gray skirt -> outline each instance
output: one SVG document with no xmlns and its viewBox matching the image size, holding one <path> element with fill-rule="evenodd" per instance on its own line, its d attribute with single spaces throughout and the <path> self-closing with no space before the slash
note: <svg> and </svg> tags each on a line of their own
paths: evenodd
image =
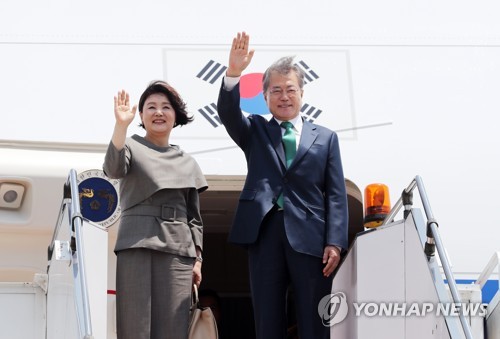
<svg viewBox="0 0 500 339">
<path fill-rule="evenodd" d="M 116 292 L 117 320 L 117 339 L 183 339 L 187 338 L 189 318 L 189 312 L 191 301 L 193 259 L 168 253 L 142 248 L 133 248 L 117 252 Z"/>
</svg>

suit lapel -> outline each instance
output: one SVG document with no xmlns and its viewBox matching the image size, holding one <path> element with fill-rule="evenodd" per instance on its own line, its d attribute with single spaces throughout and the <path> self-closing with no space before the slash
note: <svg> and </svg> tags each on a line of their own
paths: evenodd
<svg viewBox="0 0 500 339">
<path fill-rule="evenodd" d="M 271 117 L 271 120 L 267 124 L 267 132 L 269 137 L 271 141 L 271 144 L 277 155 L 282 165 L 286 168 L 286 160 L 284 150 L 282 143 L 282 139 L 281 128 L 275 119 Z"/>
<path fill-rule="evenodd" d="M 304 120 L 300 139 L 296 155 L 288 170 L 292 169 L 301 159 L 305 155 L 312 145 L 316 139 L 318 135 L 318 133 L 315 126 L 306 120 Z"/>
</svg>

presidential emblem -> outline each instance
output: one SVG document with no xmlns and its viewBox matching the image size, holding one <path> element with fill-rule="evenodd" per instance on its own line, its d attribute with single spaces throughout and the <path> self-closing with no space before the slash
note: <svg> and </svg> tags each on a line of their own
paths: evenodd
<svg viewBox="0 0 500 339">
<path fill-rule="evenodd" d="M 104 227 L 108 227 L 115 223 L 118 219 L 121 211 L 119 203 L 118 186 L 119 188 L 119 180 L 115 179 L 111 179 L 106 176 L 102 170 L 88 170 L 78 174 L 77 178 L 81 213 L 83 217 L 91 221 Z"/>
</svg>

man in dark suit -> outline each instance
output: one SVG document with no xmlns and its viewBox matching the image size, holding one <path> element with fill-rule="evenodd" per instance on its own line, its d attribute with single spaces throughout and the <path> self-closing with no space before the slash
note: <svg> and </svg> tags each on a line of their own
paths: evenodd
<svg viewBox="0 0 500 339">
<path fill-rule="evenodd" d="M 218 111 L 221 120 L 230 136 L 243 151 L 247 161 L 248 172 L 228 241 L 248 247 L 250 279 L 257 338 L 268 339 L 285 338 L 287 321 L 286 308 L 287 289 L 291 283 L 296 304 L 299 337 L 303 339 L 329 338 L 330 329 L 324 326 L 318 313 L 318 303 L 326 295 L 331 293 L 332 275 L 340 260 L 340 251 L 347 248 L 347 227 L 348 223 L 347 198 L 340 154 L 338 138 L 335 132 L 304 120 L 299 115 L 302 102 L 304 75 L 301 69 L 293 64 L 293 58 L 282 58 L 268 68 L 263 76 L 263 91 L 266 102 L 273 117 L 269 121 L 259 115 L 244 116 L 240 108 L 239 78 L 255 54 L 249 47 L 249 36 L 244 32 L 234 37 L 229 58 L 229 65 L 219 94 Z M 290 122 L 294 126 L 280 127 L 281 122 Z"/>
</svg>

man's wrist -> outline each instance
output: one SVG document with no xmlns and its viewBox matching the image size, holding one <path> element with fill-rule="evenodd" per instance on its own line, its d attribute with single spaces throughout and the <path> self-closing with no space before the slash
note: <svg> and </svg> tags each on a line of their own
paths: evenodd
<svg viewBox="0 0 500 339">
<path fill-rule="evenodd" d="M 230 91 L 239 83 L 240 79 L 240 77 L 230 77 L 226 75 L 224 78 L 223 83 L 224 81 L 224 89 L 228 91 Z"/>
<path fill-rule="evenodd" d="M 226 72 L 226 76 L 229 77 L 238 78 L 236 77 L 241 77 L 241 72 L 239 73 L 235 71 L 233 71 L 229 69 Z"/>
<path fill-rule="evenodd" d="M 339 253 L 342 253 L 342 248 L 340 246 L 336 245 L 329 245 L 337 249 Z"/>
</svg>

